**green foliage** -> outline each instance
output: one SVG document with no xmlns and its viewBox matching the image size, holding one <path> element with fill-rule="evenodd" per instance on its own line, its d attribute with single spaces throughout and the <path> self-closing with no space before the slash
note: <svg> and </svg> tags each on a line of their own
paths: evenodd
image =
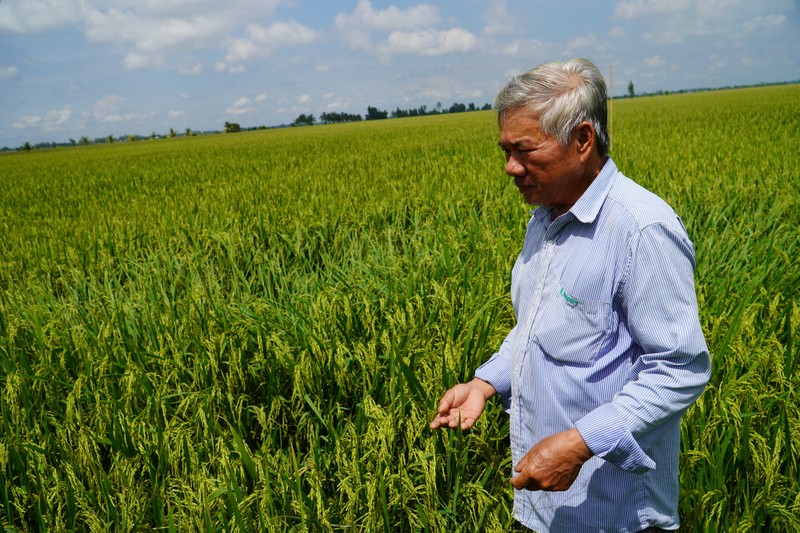
<svg viewBox="0 0 800 533">
<path fill-rule="evenodd" d="M 464 379 L 495 350 L 514 321 L 508 296 L 509 272 L 522 241 L 528 212 L 503 170 L 493 113 L 470 113 L 211 136 L 179 136 L 169 143 L 118 143 L 0 157 L 0 439 L 0 524 L 15 530 L 324 531 L 507 531 L 512 527 L 507 418 L 495 401 L 471 433 L 429 431 L 426 426 L 445 387 Z M 612 153 L 622 171 L 666 198 L 682 216 L 697 247 L 697 284 L 702 320 L 714 361 L 712 383 L 684 420 L 681 480 L 683 531 L 794 531 L 799 526 L 800 366 L 796 353 L 799 320 L 798 155 L 792 144 L 799 126 L 797 86 L 616 101 Z"/>
</svg>

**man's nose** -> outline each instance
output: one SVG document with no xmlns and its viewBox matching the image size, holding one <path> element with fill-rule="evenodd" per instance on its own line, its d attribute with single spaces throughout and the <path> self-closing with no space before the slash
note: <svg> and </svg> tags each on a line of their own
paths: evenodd
<svg viewBox="0 0 800 533">
<path fill-rule="evenodd" d="M 505 171 L 507 175 L 516 177 L 524 175 L 525 169 L 523 165 L 513 156 L 509 156 L 505 167 Z"/>
</svg>

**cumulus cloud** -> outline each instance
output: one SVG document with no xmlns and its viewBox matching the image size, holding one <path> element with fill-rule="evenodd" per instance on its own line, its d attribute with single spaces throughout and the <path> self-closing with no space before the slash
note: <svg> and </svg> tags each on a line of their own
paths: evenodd
<svg viewBox="0 0 800 533">
<path fill-rule="evenodd" d="M 504 36 L 510 33 L 516 33 L 516 19 L 508 12 L 507 5 L 505 0 L 501 0 L 494 3 L 482 13 L 485 24 L 483 31 L 483 35 L 488 36 L 500 35 Z"/>
<path fill-rule="evenodd" d="M 27 115 L 22 117 L 18 120 L 12 123 L 12 128 L 17 129 L 24 129 L 35 126 L 39 125 L 42 121 L 42 117 L 30 115 Z"/>
<path fill-rule="evenodd" d="M 744 22 L 743 26 L 746 32 L 765 29 L 769 29 L 783 25 L 786 20 L 786 16 L 781 14 L 782 15 L 775 15 L 759 16 Z"/>
<path fill-rule="evenodd" d="M 650 57 L 644 58 L 643 63 L 650 67 L 656 68 L 664 65 L 665 61 L 661 57 L 661 56 L 657 54 Z"/>
<path fill-rule="evenodd" d="M 127 69 L 144 69 L 162 66 L 187 51 L 211 49 L 222 47 L 229 63 L 243 61 L 266 49 L 273 50 L 283 46 L 307 43 L 316 38 L 316 33 L 294 21 L 275 21 L 263 27 L 253 22 L 272 19 L 276 7 L 287 0 L 173 0 L 31 0 L 0 0 L 0 31 L 29 34 L 71 26 L 77 27 L 89 42 L 119 46 L 124 52 L 122 63 Z M 193 67 L 177 66 L 182 74 L 195 75 L 199 68 Z M 242 70 L 238 65 L 229 64 L 223 71 L 233 72 Z M 246 39 L 234 39 L 237 34 L 246 34 Z"/>
<path fill-rule="evenodd" d="M 0 33 L 7 32 L 21 34 L 34 34 L 64 27 L 81 22 L 84 12 L 84 3 L 80 0 L 5 0 L 0 3 Z"/>
<path fill-rule="evenodd" d="M 615 6 L 615 15 L 624 20 L 635 21 L 645 41 L 655 44 L 678 44 L 695 37 L 724 36 L 731 42 L 738 40 L 743 34 L 754 30 L 779 26 L 786 20 L 784 15 L 763 15 L 763 6 L 759 3 L 746 0 L 673 0 L 666 2 L 659 0 L 623 0 Z"/>
<path fill-rule="evenodd" d="M 202 73 L 204 69 L 203 63 L 197 63 L 190 66 L 183 66 L 179 67 L 179 73 L 183 75 L 190 76 L 194 76 L 198 75 Z"/>
<path fill-rule="evenodd" d="M 399 9 L 395 5 L 383 10 L 373 10 L 370 0 L 360 0 L 354 12 L 337 14 L 334 21 L 336 27 L 343 30 L 359 31 L 382 31 L 387 32 L 412 29 L 424 26 L 431 26 L 439 22 L 439 10 L 434 6 L 423 4 L 419 4 L 406 9 Z"/>
<path fill-rule="evenodd" d="M 68 105 L 60 109 L 49 111 L 44 116 L 28 115 L 22 117 L 18 120 L 12 123 L 11 127 L 14 129 L 23 129 L 39 127 L 44 131 L 49 132 L 63 129 L 68 123 L 72 115 L 72 108 Z"/>
<path fill-rule="evenodd" d="M 0 81 L 16 78 L 19 74 L 19 70 L 18 67 L 11 65 L 13 66 L 0 67 Z"/>
<path fill-rule="evenodd" d="M 609 49 L 608 41 L 600 39 L 592 33 L 589 34 L 572 38 L 567 44 L 567 48 L 570 52 L 574 53 L 588 51 L 605 51 Z"/>
<path fill-rule="evenodd" d="M 46 115 L 43 122 L 43 131 L 52 131 L 60 129 L 68 122 L 72 114 L 72 110 L 70 106 L 66 106 L 59 110 L 49 111 Z"/>
<path fill-rule="evenodd" d="M 234 39 L 230 41 L 225 59 L 227 63 L 236 63 L 249 60 L 254 57 L 269 55 L 279 48 L 308 44 L 317 40 L 318 36 L 315 31 L 295 21 L 278 21 L 267 27 L 251 24 L 246 27 L 247 38 Z"/>
<path fill-rule="evenodd" d="M 127 121 L 140 120 L 146 117 L 144 115 L 133 113 L 123 113 L 119 112 L 119 105 L 125 101 L 125 98 L 115 94 L 111 94 L 104 97 L 97 101 L 93 106 L 92 115 L 95 119 L 105 123 L 115 123 Z"/>
<path fill-rule="evenodd" d="M 231 106 L 226 109 L 225 113 L 229 115 L 240 115 L 252 113 L 255 109 L 251 106 L 251 99 L 247 97 L 243 96 L 235 101 Z"/>
<path fill-rule="evenodd" d="M 428 29 L 412 31 L 398 31 L 390 33 L 385 46 L 380 50 L 386 54 L 416 54 L 433 56 L 453 53 L 468 52 L 476 48 L 479 39 L 473 34 L 460 28 L 445 30 Z"/>
<path fill-rule="evenodd" d="M 339 30 L 345 43 L 356 49 L 381 55 L 408 54 L 429 55 L 429 56 L 471 51 L 477 47 L 478 39 L 473 33 L 461 28 L 439 29 L 435 27 L 440 21 L 439 11 L 437 7 L 426 4 L 419 4 L 403 9 L 393 6 L 380 10 L 375 10 L 369 0 L 360 0 L 355 10 L 351 13 L 339 13 L 334 20 L 335 27 Z"/>
</svg>

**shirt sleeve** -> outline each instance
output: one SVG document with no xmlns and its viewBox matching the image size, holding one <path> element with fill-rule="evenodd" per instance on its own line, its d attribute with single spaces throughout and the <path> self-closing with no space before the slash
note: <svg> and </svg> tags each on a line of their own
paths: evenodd
<svg viewBox="0 0 800 533">
<path fill-rule="evenodd" d="M 675 229 L 662 224 L 652 224 L 644 228 L 631 246 L 628 263 L 628 275 L 623 279 L 619 296 L 625 324 L 633 341 L 640 348 L 640 354 L 633 362 L 627 383 L 611 402 L 600 406 L 580 419 L 576 425 L 591 451 L 600 457 L 626 470 L 639 473 L 655 468 L 656 464 L 644 451 L 649 440 L 657 438 L 660 428 L 668 421 L 682 416 L 685 411 L 701 394 L 710 376 L 710 357 L 699 321 L 694 282 L 694 252 L 692 244 L 681 230 L 682 226 L 677 221 Z"/>
<path fill-rule="evenodd" d="M 511 356 L 518 326 L 514 326 L 506 337 L 498 351 L 487 361 L 476 370 L 475 377 L 490 383 L 501 397 L 504 407 L 508 408 L 510 402 L 511 390 Z"/>
</svg>

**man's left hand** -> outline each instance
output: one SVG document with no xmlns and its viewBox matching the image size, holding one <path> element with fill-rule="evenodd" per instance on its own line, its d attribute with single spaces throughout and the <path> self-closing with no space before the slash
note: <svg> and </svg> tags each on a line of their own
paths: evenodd
<svg viewBox="0 0 800 533">
<path fill-rule="evenodd" d="M 544 438 L 532 448 L 514 468 L 518 475 L 511 478 L 510 483 L 517 489 L 541 490 L 550 491 L 564 491 L 570 488 L 577 477 L 581 466 L 593 455 L 577 429 L 573 428 L 567 431 Z"/>
</svg>

